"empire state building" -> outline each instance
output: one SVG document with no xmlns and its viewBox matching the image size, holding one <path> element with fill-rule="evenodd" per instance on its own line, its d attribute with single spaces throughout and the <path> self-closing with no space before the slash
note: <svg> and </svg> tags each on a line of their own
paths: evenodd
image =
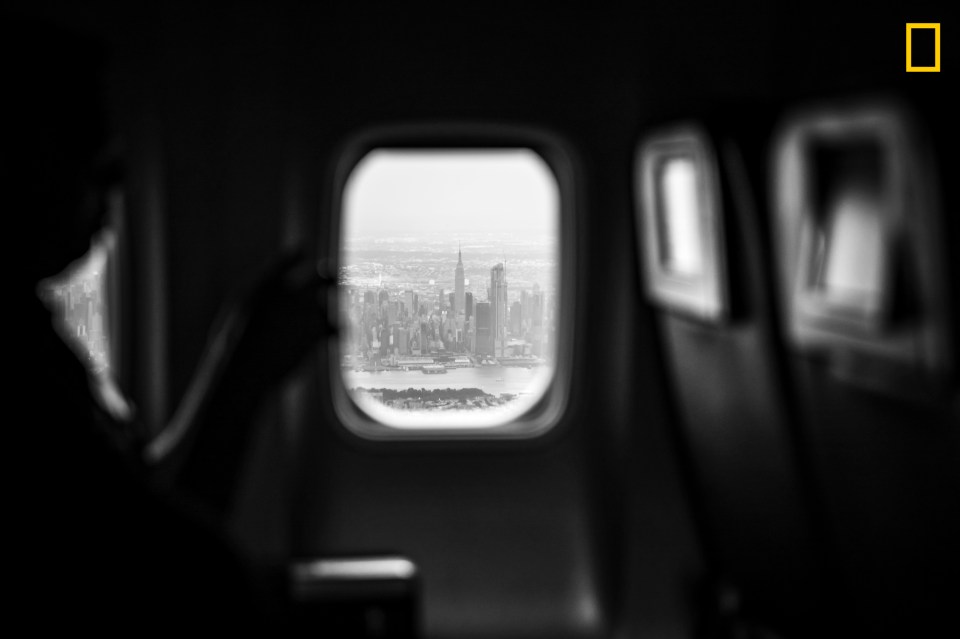
<svg viewBox="0 0 960 639">
<path fill-rule="evenodd" d="M 491 305 L 492 321 L 492 332 L 494 340 L 494 350 L 499 346 L 500 356 L 504 356 L 504 351 L 506 339 L 507 311 L 507 283 L 505 273 L 505 267 L 503 263 L 498 263 L 491 270 L 491 283 L 489 295 Z"/>
<path fill-rule="evenodd" d="M 455 281 L 454 312 L 453 317 L 457 318 L 465 312 L 464 269 L 462 259 L 462 253 L 458 247 L 458 262 L 455 271 Z"/>
</svg>

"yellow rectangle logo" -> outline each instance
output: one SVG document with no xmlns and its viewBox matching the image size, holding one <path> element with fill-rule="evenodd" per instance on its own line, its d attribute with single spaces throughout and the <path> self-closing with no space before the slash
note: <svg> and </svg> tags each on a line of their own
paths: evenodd
<svg viewBox="0 0 960 639">
<path fill-rule="evenodd" d="M 906 23 L 906 72 L 940 72 L 940 23 Z M 912 42 L 911 33 L 913 29 L 932 29 L 934 33 L 935 49 L 934 66 L 917 67 L 912 65 Z"/>
</svg>

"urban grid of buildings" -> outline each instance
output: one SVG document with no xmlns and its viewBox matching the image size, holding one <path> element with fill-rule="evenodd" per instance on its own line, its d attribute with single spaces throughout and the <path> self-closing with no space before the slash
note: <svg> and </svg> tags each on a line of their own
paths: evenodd
<svg viewBox="0 0 960 639">
<path fill-rule="evenodd" d="M 491 268 L 485 300 L 466 290 L 462 251 L 458 251 L 458 260 L 454 270 L 454 287 L 452 291 L 441 287 L 434 289 L 421 287 L 417 290 L 385 287 L 382 282 L 377 290 L 364 290 L 341 283 L 342 306 L 346 315 L 343 366 L 360 370 L 374 370 L 385 367 L 441 372 L 441 368 L 492 365 L 534 366 L 552 358 L 552 344 L 555 337 L 554 306 L 547 304 L 546 293 L 536 283 L 531 290 L 509 291 L 505 263 L 498 263 Z"/>
<path fill-rule="evenodd" d="M 109 345 L 106 333 L 105 318 L 106 309 L 103 291 L 104 279 L 99 271 L 90 271 L 71 277 L 68 281 L 48 286 L 42 292 L 45 302 L 53 311 L 54 316 L 62 321 L 62 330 L 84 350 L 88 359 L 87 363 L 94 372 L 99 373 L 106 371 L 109 366 Z"/>
</svg>

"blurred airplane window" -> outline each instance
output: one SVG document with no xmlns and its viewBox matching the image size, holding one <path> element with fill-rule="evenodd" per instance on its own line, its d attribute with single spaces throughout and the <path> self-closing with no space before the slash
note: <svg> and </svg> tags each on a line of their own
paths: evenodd
<svg viewBox="0 0 960 639">
<path fill-rule="evenodd" d="M 840 145 L 822 145 L 814 151 L 818 168 L 816 179 L 819 193 L 818 214 L 825 244 L 821 259 L 819 285 L 828 299 L 837 304 L 855 306 L 869 306 L 877 301 L 883 290 L 884 236 L 884 171 L 881 161 L 883 154 L 875 142 L 858 141 Z"/>
<path fill-rule="evenodd" d="M 406 429 L 499 426 L 521 416 L 543 396 L 554 376 L 557 332 L 560 200 L 558 182 L 544 160 L 530 149 L 462 149 L 374 150 L 358 162 L 343 191 L 343 230 L 339 279 L 342 334 L 341 343 L 341 377 L 353 400 L 370 416 L 389 426 Z"/>
<path fill-rule="evenodd" d="M 660 173 L 662 201 L 659 206 L 661 241 L 661 257 L 664 265 L 669 271 L 681 275 L 695 276 L 701 274 L 703 270 L 700 219 L 696 168 L 692 158 L 675 157 L 665 161 L 661 167 Z"/>
<path fill-rule="evenodd" d="M 880 295 L 882 288 L 881 280 L 883 255 L 882 245 L 883 237 L 880 217 L 877 213 L 879 202 L 854 192 L 839 199 L 828 220 L 827 232 L 828 244 L 825 260 L 825 267 L 822 284 L 828 297 L 840 303 L 852 296 L 873 298 Z"/>
<path fill-rule="evenodd" d="M 111 365 L 111 353 L 109 336 L 108 289 L 108 257 L 115 242 L 115 234 L 108 228 L 102 231 L 91 244 L 90 252 L 64 272 L 43 282 L 40 288 L 40 295 L 52 312 L 62 334 L 74 347 L 95 376 L 109 376 Z"/>
<path fill-rule="evenodd" d="M 726 264 L 719 177 L 710 139 L 697 124 L 679 124 L 653 131 L 638 146 L 636 158 L 636 213 L 641 242 L 642 273 L 648 298 L 656 304 L 709 322 L 721 321 L 728 313 Z"/>
</svg>

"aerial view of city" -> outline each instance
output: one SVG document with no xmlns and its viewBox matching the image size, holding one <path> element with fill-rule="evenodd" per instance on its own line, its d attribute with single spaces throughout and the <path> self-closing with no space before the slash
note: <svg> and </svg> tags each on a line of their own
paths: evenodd
<svg viewBox="0 0 960 639">
<path fill-rule="evenodd" d="M 495 201 L 486 202 L 482 217 L 456 202 L 476 202 L 478 198 L 518 198 L 517 189 L 478 188 L 471 198 L 471 177 L 447 174 L 442 181 L 434 174 L 427 186 L 458 180 L 459 199 L 447 202 L 440 230 L 431 229 L 431 206 L 438 206 L 437 188 L 410 189 L 411 175 L 404 176 L 402 193 L 382 200 L 407 215 L 382 217 L 348 205 L 339 282 L 342 323 L 341 370 L 345 385 L 357 403 L 393 425 L 422 425 L 442 421 L 448 425 L 502 420 L 525 410 L 537 400 L 552 377 L 555 352 L 558 274 L 556 212 L 549 217 L 533 211 L 534 224 L 519 217 L 492 219 Z M 448 171 L 460 158 L 441 153 L 436 165 Z M 483 226 L 497 230 L 475 231 L 477 219 L 497 222 Z M 466 157 L 462 170 L 476 169 L 476 157 Z M 410 223 L 408 232 L 389 223 L 400 218 Z M 378 182 L 378 193 L 390 192 L 392 183 Z M 540 208 L 555 207 L 555 201 L 545 198 Z M 378 202 L 367 210 L 379 211 L 387 206 Z M 501 160 L 487 155 L 484 162 Z M 529 157 L 514 158 L 530 164 Z"/>
<path fill-rule="evenodd" d="M 110 366 L 110 355 L 107 322 L 107 306 L 105 297 L 106 251 L 102 245 L 95 245 L 87 256 L 69 270 L 57 277 L 44 282 L 40 291 L 41 297 L 50 308 L 55 319 L 59 320 L 61 332 L 94 374 L 100 376 L 108 374 Z"/>
<path fill-rule="evenodd" d="M 453 251 L 440 237 L 369 239 L 355 239 L 346 252 L 350 256 L 340 273 L 341 309 L 343 314 L 341 364 L 345 384 L 357 396 L 403 411 L 488 411 L 536 395 L 542 377 L 550 378 L 554 357 L 556 334 L 555 249 L 552 242 L 471 236 Z"/>
</svg>

